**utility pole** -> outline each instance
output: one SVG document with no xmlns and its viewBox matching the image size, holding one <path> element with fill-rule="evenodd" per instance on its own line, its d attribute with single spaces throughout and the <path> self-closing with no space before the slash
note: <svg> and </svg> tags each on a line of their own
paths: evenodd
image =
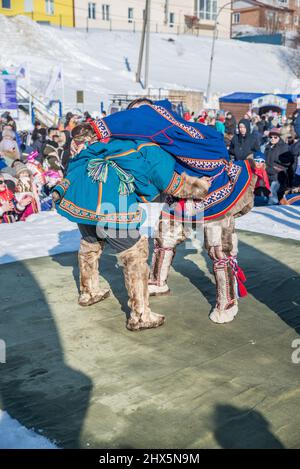
<svg viewBox="0 0 300 469">
<path fill-rule="evenodd" d="M 216 16 L 215 21 L 213 35 L 211 53 L 210 60 L 209 73 L 207 86 L 206 95 L 206 102 L 208 103 L 210 100 L 211 86 L 212 76 L 212 72 L 213 62 L 214 58 L 215 44 L 217 37 L 217 32 L 218 20 L 219 16 L 223 9 L 230 5 L 232 10 L 232 6 L 235 0 L 233 0 L 220 7 L 219 9 Z M 230 20 L 231 22 L 231 18 L 230 16 Z"/>
<path fill-rule="evenodd" d="M 165 0 L 164 13 L 165 11 L 165 21 L 164 19 L 165 24 L 168 24 L 169 14 L 169 0 Z"/>
<path fill-rule="evenodd" d="M 146 90 L 148 88 L 149 76 L 149 62 L 150 42 L 150 8 L 151 0 L 147 0 L 147 15 L 146 13 L 147 19 L 146 38 L 146 45 L 145 64 L 145 84 L 144 86 Z"/>
<path fill-rule="evenodd" d="M 145 43 L 146 38 L 146 46 L 145 69 L 145 80 L 144 89 L 148 86 L 149 62 L 149 58 L 150 36 L 150 0 L 146 0 L 145 9 L 145 13 L 144 17 L 142 33 L 139 54 L 138 65 L 136 75 L 136 82 L 141 82 L 141 74 L 142 68 L 143 58 Z"/>
</svg>

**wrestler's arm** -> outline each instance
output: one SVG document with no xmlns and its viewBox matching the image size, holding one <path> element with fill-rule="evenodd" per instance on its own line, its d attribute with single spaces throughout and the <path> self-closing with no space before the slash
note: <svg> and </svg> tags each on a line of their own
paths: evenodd
<svg viewBox="0 0 300 469">
<path fill-rule="evenodd" d="M 149 164 L 150 172 L 149 176 L 152 184 L 156 186 L 160 192 L 164 192 L 179 198 L 201 200 L 206 196 L 210 187 L 210 178 L 205 177 L 199 178 L 190 176 L 184 173 L 178 174 L 175 170 L 175 158 L 170 154 L 157 145 L 148 145 L 143 146 L 140 150 L 144 155 Z"/>
</svg>

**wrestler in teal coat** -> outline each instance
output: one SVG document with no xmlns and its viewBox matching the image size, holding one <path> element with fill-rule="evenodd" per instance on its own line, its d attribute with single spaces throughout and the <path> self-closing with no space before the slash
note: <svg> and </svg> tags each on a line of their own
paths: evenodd
<svg viewBox="0 0 300 469">
<path fill-rule="evenodd" d="M 70 160 L 67 175 L 54 189 L 60 194 L 61 198 L 56 204 L 58 213 L 74 222 L 118 229 L 138 229 L 144 218 L 143 211 L 139 205 L 140 201 L 152 201 L 163 191 L 168 188 L 170 192 L 176 192 L 176 186 L 175 159 L 156 144 L 149 142 L 111 139 L 108 143 L 97 142 L 90 145 Z"/>
</svg>

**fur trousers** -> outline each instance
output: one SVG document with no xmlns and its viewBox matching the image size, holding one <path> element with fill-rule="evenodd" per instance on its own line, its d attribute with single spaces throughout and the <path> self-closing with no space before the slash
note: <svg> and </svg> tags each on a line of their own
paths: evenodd
<svg viewBox="0 0 300 469">
<path fill-rule="evenodd" d="M 216 284 L 216 305 L 210 315 L 210 319 L 214 322 L 219 323 L 229 322 L 233 320 L 238 311 L 237 299 L 236 276 L 237 260 L 237 237 L 234 231 L 234 217 L 227 217 L 220 220 L 204 224 L 204 242 L 205 248 L 213 262 L 213 267 Z M 167 282 L 170 269 L 173 260 L 176 253 L 176 247 L 189 237 L 190 233 L 183 223 L 168 219 L 160 219 L 158 228 L 155 235 L 154 246 L 149 283 L 149 289 L 150 295 L 164 295 L 170 292 Z"/>
<path fill-rule="evenodd" d="M 148 239 L 145 237 L 141 237 L 139 241 L 132 247 L 124 251 L 118 255 L 120 263 L 123 267 L 125 282 L 129 298 L 128 304 L 131 310 L 130 315 L 127 321 L 127 328 L 132 331 L 153 328 L 161 326 L 165 320 L 164 316 L 152 312 L 149 305 L 149 292 L 148 288 L 149 268 L 148 263 L 147 263 L 149 254 Z"/>
<path fill-rule="evenodd" d="M 103 251 L 104 245 L 104 240 L 96 243 L 90 243 L 82 239 L 80 243 L 80 248 L 78 254 L 80 289 L 80 293 L 78 303 L 82 306 L 88 306 L 103 300 L 110 295 L 110 290 L 106 288 L 100 288 L 99 263 L 100 257 Z"/>
</svg>

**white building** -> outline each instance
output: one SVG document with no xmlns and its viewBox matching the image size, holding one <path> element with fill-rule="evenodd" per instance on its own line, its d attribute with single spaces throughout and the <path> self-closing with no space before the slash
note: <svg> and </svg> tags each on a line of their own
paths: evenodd
<svg viewBox="0 0 300 469">
<path fill-rule="evenodd" d="M 219 37 L 230 37 L 231 31 L 231 2 L 227 0 L 152 0 L 150 18 L 152 32 L 178 33 L 176 34 L 190 33 L 198 35 L 211 35 L 214 28 L 216 16 L 222 7 L 218 20 L 218 33 Z M 113 30 L 118 30 L 141 31 L 145 12 L 145 0 L 75 0 L 74 4 L 75 8 L 75 25 L 79 28 L 93 28 Z"/>
</svg>

